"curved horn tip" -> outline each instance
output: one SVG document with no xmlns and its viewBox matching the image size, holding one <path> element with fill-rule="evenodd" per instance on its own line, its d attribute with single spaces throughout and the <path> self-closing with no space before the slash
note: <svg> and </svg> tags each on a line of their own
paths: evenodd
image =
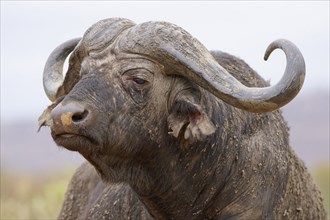
<svg viewBox="0 0 330 220">
<path fill-rule="evenodd" d="M 290 41 L 285 39 L 280 39 L 273 41 L 267 48 L 264 55 L 264 60 L 267 61 L 270 55 L 274 50 L 279 48 L 280 49 L 285 50 L 286 48 L 290 48 L 290 50 L 294 51 L 296 53 L 301 53 L 296 45 Z"/>
<path fill-rule="evenodd" d="M 79 42 L 80 42 L 81 38 L 76 38 L 69 40 L 61 44 L 52 51 L 47 60 L 44 68 L 43 75 L 43 80 L 44 90 L 47 96 L 52 102 L 56 100 L 57 99 L 58 91 L 62 85 L 63 83 L 63 74 L 62 76 L 64 62 L 68 55 L 72 52 Z"/>
</svg>

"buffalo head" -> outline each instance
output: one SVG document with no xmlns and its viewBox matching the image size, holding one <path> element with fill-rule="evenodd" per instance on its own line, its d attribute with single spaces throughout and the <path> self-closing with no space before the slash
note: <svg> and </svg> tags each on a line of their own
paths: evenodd
<svg viewBox="0 0 330 220">
<path fill-rule="evenodd" d="M 78 151 L 94 165 L 104 178 L 113 181 L 127 181 L 127 173 L 133 173 L 134 169 L 138 170 L 142 167 L 146 170 L 149 162 L 160 151 L 166 156 L 178 151 L 177 146 L 203 140 L 207 136 L 213 135 L 220 125 L 210 116 L 213 112 L 210 99 L 220 100 L 234 107 L 248 111 L 258 113 L 276 110 L 293 99 L 300 89 L 304 81 L 305 69 L 303 57 L 297 47 L 287 40 L 278 40 L 270 44 L 265 55 L 266 60 L 274 49 L 279 48 L 286 54 L 287 64 L 285 72 L 281 80 L 274 86 L 259 88 L 245 86 L 224 69 L 201 43 L 180 27 L 164 22 L 148 22 L 137 25 L 126 19 L 115 18 L 103 20 L 90 27 L 81 39 L 74 39 L 64 43 L 54 50 L 48 59 L 44 71 L 44 86 L 46 94 L 53 103 L 40 118 L 41 125 L 50 125 L 55 143 L 71 150 Z M 64 61 L 71 52 L 68 70 L 63 81 L 62 70 Z M 151 173 L 135 172 L 135 175 L 144 175 L 143 181 L 147 181 Z"/>
</svg>

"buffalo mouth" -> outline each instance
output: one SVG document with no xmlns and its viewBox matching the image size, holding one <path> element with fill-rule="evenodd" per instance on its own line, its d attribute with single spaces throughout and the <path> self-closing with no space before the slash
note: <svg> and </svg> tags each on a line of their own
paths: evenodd
<svg viewBox="0 0 330 220">
<path fill-rule="evenodd" d="M 71 133 L 63 132 L 65 133 L 58 133 L 52 132 L 52 136 L 57 145 L 61 146 L 69 150 L 74 151 L 80 151 L 78 152 L 86 151 L 88 148 L 99 145 L 97 141 L 93 138 L 89 136 L 83 134 Z"/>
</svg>

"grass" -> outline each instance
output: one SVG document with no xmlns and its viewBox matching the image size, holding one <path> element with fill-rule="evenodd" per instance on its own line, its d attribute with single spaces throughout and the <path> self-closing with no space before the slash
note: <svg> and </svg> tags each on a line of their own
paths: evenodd
<svg viewBox="0 0 330 220">
<path fill-rule="evenodd" d="M 1 173 L 1 212 L 0 219 L 56 219 L 61 207 L 61 206 L 68 183 L 74 171 L 72 170 L 67 170 L 55 175 L 51 178 L 45 177 L 18 176 L 2 172 Z"/>
<path fill-rule="evenodd" d="M 1 212 L 0 219 L 56 219 L 61 207 L 61 206 L 67 186 L 74 170 L 70 169 L 62 172 L 56 175 L 52 174 L 52 177 L 35 177 L 20 175 L 14 175 L 1 171 Z M 330 171 L 328 163 L 313 170 L 312 174 L 317 184 L 320 188 L 322 192 L 327 213 L 329 213 L 329 198 L 330 194 L 329 187 L 329 173 Z"/>
<path fill-rule="evenodd" d="M 321 191 L 322 195 L 324 199 L 324 203 L 328 216 L 328 220 L 330 217 L 330 175 L 330 171 L 329 164 L 325 164 L 323 165 L 318 167 L 312 170 L 312 175 L 316 183 L 319 187 Z"/>
</svg>

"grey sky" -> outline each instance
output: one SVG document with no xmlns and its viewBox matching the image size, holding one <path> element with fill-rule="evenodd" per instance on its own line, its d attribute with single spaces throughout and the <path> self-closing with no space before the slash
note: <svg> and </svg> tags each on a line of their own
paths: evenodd
<svg viewBox="0 0 330 220">
<path fill-rule="evenodd" d="M 307 74 L 302 93 L 320 89 L 329 91 L 329 1 L 307 1 L 241 2 L 237 1 L 229 2 L 186 1 L 154 2 L 123 1 L 119 2 L 75 1 L 70 2 L 58 1 L 13 2 L 9 1 L 1 1 L 1 120 L 10 121 L 25 118 L 36 119 L 46 106 L 50 104 L 42 89 L 42 73 L 44 64 L 51 51 L 59 44 L 69 39 L 82 36 L 86 29 L 99 20 L 110 17 L 126 17 L 138 23 L 153 20 L 160 20 L 172 22 L 184 28 L 203 43 L 210 50 L 218 49 L 235 55 L 243 59 L 253 68 L 273 84 L 279 80 L 285 68 L 285 59 L 283 53 L 279 51 L 275 51 L 267 62 L 263 61 L 263 54 L 269 43 L 279 38 L 289 39 L 299 47 L 305 57 L 307 69 Z"/>
</svg>

